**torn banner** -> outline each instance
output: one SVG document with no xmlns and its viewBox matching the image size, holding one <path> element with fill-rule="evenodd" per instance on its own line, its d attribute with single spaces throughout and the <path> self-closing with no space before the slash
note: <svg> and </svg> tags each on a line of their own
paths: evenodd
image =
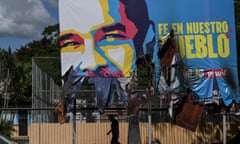
<svg viewBox="0 0 240 144">
<path fill-rule="evenodd" d="M 213 97 L 217 93 L 223 100 L 225 105 L 229 105 L 234 101 L 240 104 L 240 97 L 238 89 L 237 55 L 235 35 L 234 10 L 234 5 L 233 0 L 222 0 L 220 4 L 218 0 L 208 0 L 196 1 L 184 0 L 180 1 L 176 0 L 171 0 L 167 1 L 161 0 L 157 1 L 133 0 L 93 0 L 89 1 L 83 0 L 59 0 L 60 36 L 61 56 L 62 76 L 73 65 L 75 71 L 77 71 L 79 76 L 94 76 L 99 73 L 102 77 L 129 77 L 131 73 L 136 71 L 136 67 L 135 63 L 138 57 L 149 54 L 155 67 L 155 82 L 159 79 L 160 62 L 157 56 L 158 47 L 156 42 L 158 38 L 165 35 L 172 29 L 174 30 L 180 55 L 183 60 L 190 88 L 196 96 L 204 99 Z"/>
<path fill-rule="evenodd" d="M 156 31 L 159 37 L 164 37 L 172 28 L 174 31 L 177 43 L 177 47 L 184 64 L 186 79 L 191 90 L 196 97 L 204 99 L 208 99 L 216 96 L 220 96 L 226 106 L 228 106 L 233 102 L 240 103 L 239 85 L 238 78 L 237 52 L 234 16 L 234 0 L 222 0 L 220 4 L 218 0 L 203 0 L 199 1 L 181 0 L 182 1 L 174 0 L 165 1 L 163 0 L 157 1 L 146 1 L 149 8 L 149 13 L 150 19 L 152 19 L 156 26 Z"/>
<path fill-rule="evenodd" d="M 136 62 L 138 57 L 144 57 L 145 54 L 149 54 L 152 60 L 155 64 L 155 66 L 159 66 L 159 60 L 156 55 L 153 55 L 153 51 L 158 51 L 154 29 L 154 25 L 149 18 L 147 4 L 144 0 L 92 0 L 88 1 L 84 0 L 59 0 L 60 36 L 61 58 L 61 71 L 63 76 L 71 65 L 77 76 L 91 77 L 89 81 L 95 84 L 96 88 L 100 85 L 98 79 L 107 78 L 109 81 L 104 84 L 111 86 L 117 81 L 118 93 L 124 105 L 128 104 L 126 88 L 128 84 L 132 80 L 131 76 L 135 75 L 136 71 Z M 103 94 L 103 92 L 96 89 L 98 93 L 96 94 L 97 98 L 97 106 L 101 108 L 105 106 L 111 105 L 113 92 L 110 87 L 107 92 L 109 94 Z"/>
</svg>

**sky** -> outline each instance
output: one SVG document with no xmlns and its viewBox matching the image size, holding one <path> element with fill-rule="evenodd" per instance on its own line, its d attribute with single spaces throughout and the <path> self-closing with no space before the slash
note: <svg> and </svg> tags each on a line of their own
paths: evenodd
<svg viewBox="0 0 240 144">
<path fill-rule="evenodd" d="M 41 39 L 41 34 L 45 27 L 58 23 L 58 0 L 0 0 L 0 48 L 8 49 L 10 47 L 14 51 L 34 40 L 38 40 Z"/>
</svg>

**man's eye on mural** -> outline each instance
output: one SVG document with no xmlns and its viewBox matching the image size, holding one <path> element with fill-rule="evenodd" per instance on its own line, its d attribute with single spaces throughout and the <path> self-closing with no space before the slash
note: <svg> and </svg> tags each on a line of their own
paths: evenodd
<svg viewBox="0 0 240 144">
<path fill-rule="evenodd" d="M 126 37 L 126 29 L 125 25 L 121 24 L 122 23 L 117 23 L 117 24 L 110 26 L 109 26 L 102 28 L 102 29 L 105 34 L 106 35 L 102 38 L 110 41 L 112 40 L 117 39 L 125 39 Z"/>
<path fill-rule="evenodd" d="M 64 42 L 63 46 L 62 44 L 61 47 L 62 48 L 72 46 L 81 45 L 77 42 Z"/>
<path fill-rule="evenodd" d="M 62 36 L 61 35 L 60 42 L 60 46 L 61 48 L 65 48 L 71 46 L 75 47 L 74 48 L 74 49 L 81 48 L 79 47 L 84 46 L 84 41 L 79 35 L 70 33 L 71 34 L 66 34 Z"/>
<path fill-rule="evenodd" d="M 126 36 L 119 34 L 106 34 L 103 39 L 105 39 L 109 41 L 112 41 L 116 39 L 122 39 L 126 38 Z"/>
<path fill-rule="evenodd" d="M 96 36 L 95 40 L 95 44 L 98 45 L 97 43 L 102 42 L 113 42 L 115 40 L 123 40 L 127 39 L 127 37 L 124 32 L 116 31 L 111 32 L 105 33 L 101 36 L 94 35 Z M 99 39 L 96 38 L 100 37 L 99 38 Z"/>
</svg>

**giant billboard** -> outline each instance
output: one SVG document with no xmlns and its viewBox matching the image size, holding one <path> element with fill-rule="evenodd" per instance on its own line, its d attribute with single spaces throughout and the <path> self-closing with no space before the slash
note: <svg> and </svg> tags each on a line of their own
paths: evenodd
<svg viewBox="0 0 240 144">
<path fill-rule="evenodd" d="M 184 72 L 186 80 L 194 94 L 203 99 L 212 97 L 216 95 L 221 97 L 227 106 L 234 100 L 239 103 L 237 61 L 237 52 L 235 36 L 234 7 L 234 0 L 197 0 L 134 0 L 59 0 L 60 35 L 61 57 L 61 64 L 62 76 L 72 65 L 79 76 L 92 76 L 99 75 L 105 77 L 129 77 L 132 72 L 136 71 L 136 62 L 139 57 L 149 54 L 153 63 L 155 64 L 155 68 L 160 69 L 160 62 L 158 56 L 159 47 L 158 46 L 158 40 L 165 36 L 173 29 L 177 45 L 177 49 L 184 64 Z"/>
</svg>

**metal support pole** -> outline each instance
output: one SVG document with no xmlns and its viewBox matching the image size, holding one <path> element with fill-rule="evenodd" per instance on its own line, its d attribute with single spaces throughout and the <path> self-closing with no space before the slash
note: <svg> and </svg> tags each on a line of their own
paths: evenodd
<svg viewBox="0 0 240 144">
<path fill-rule="evenodd" d="M 76 144 L 76 98 L 74 99 L 73 112 L 73 144 Z"/>
<path fill-rule="evenodd" d="M 226 144 L 227 143 L 226 132 L 226 114 L 227 113 L 223 112 L 223 144 Z"/>
<path fill-rule="evenodd" d="M 151 137 L 152 133 L 151 132 L 151 124 L 152 126 L 151 119 L 151 85 L 148 90 L 148 144 L 151 144 L 151 140 L 152 142 Z"/>
<path fill-rule="evenodd" d="M 151 115 L 148 115 L 148 144 L 151 144 L 152 139 L 151 141 L 151 134 L 152 136 L 151 131 Z"/>
<path fill-rule="evenodd" d="M 152 91 L 151 93 L 152 89 L 152 83 L 153 77 L 152 79 L 153 68 L 151 64 L 152 63 L 148 61 L 147 65 L 148 71 L 148 77 L 149 75 L 148 84 L 148 144 L 151 144 L 152 139 L 151 138 L 152 135 L 151 130 L 151 124 L 152 126 L 151 119 L 151 115 L 152 109 L 151 104 L 152 106 L 151 101 Z"/>
</svg>

